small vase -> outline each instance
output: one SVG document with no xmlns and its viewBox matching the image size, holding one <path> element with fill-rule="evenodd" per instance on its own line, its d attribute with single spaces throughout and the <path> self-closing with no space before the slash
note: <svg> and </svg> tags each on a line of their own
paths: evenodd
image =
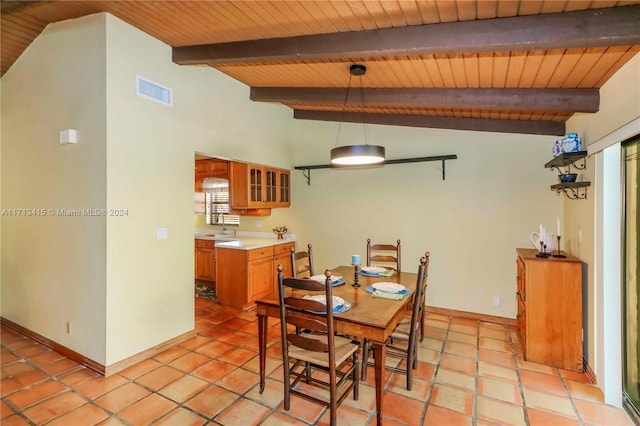
<svg viewBox="0 0 640 426">
<path fill-rule="evenodd" d="M 278 240 L 282 240 L 283 238 L 283 234 L 277 234 L 277 238 Z"/>
</svg>

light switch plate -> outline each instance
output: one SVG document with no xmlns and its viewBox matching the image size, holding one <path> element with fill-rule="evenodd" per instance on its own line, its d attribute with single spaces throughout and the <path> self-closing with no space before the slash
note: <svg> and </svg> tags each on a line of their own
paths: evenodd
<svg viewBox="0 0 640 426">
<path fill-rule="evenodd" d="M 168 238 L 168 229 L 166 228 L 158 228 L 157 231 L 157 240 L 167 240 Z"/>
</svg>

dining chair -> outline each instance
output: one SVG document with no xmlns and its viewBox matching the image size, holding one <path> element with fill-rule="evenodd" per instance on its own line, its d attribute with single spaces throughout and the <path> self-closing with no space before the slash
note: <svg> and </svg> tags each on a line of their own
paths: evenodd
<svg viewBox="0 0 640 426">
<path fill-rule="evenodd" d="M 360 344 L 349 339 L 335 335 L 334 330 L 333 314 L 332 301 L 331 271 L 325 271 L 326 283 L 321 283 L 310 279 L 283 278 L 283 266 L 278 264 L 278 289 L 280 312 L 281 333 L 284 379 L 284 408 L 288 411 L 290 407 L 290 398 L 292 394 L 322 405 L 328 406 L 330 410 L 330 426 L 336 425 L 337 408 L 353 388 L 353 400 L 359 400 L 359 365 L 358 354 L 360 350 Z M 294 297 L 290 289 L 323 293 L 325 303 L 302 297 Z M 328 399 L 321 397 L 320 393 L 311 393 L 310 386 L 330 391 Z M 306 386 L 296 386 L 302 380 Z"/>
<path fill-rule="evenodd" d="M 406 374 L 406 389 L 410 391 L 412 390 L 413 369 L 417 369 L 417 336 L 423 328 L 424 314 L 424 297 L 427 285 L 427 271 L 429 262 L 428 251 L 426 256 L 421 258 L 419 264 L 415 290 L 413 296 L 413 303 L 411 309 L 411 316 L 407 319 L 399 323 L 393 331 L 385 344 L 387 348 L 386 355 L 406 359 L 406 363 L 405 368 L 395 367 L 387 365 L 386 369 L 392 371 Z M 373 363 L 369 364 L 369 357 L 372 349 L 369 344 L 369 340 L 365 339 L 363 345 L 363 357 L 362 380 L 366 380 L 368 365 L 374 365 Z"/>
<path fill-rule="evenodd" d="M 292 247 L 291 252 L 291 262 L 293 274 L 293 278 L 299 278 L 301 274 L 306 276 L 307 271 L 309 276 L 314 276 L 313 268 L 312 245 L 308 243 L 307 247 L 307 251 L 302 251 L 296 252 Z"/>
<path fill-rule="evenodd" d="M 401 271 L 401 243 L 399 239 L 397 240 L 396 245 L 390 244 L 372 244 L 371 239 L 367 239 L 367 266 L 379 266 L 389 269 L 393 269 L 397 271 Z M 371 264 L 375 262 L 375 265 Z"/>
</svg>

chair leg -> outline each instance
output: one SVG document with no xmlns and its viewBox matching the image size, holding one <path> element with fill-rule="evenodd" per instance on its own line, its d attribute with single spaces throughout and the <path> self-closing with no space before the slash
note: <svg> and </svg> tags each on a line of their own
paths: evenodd
<svg viewBox="0 0 640 426">
<path fill-rule="evenodd" d="M 354 383 L 353 392 L 353 397 L 355 401 L 358 401 L 359 397 L 359 382 L 360 378 L 359 365 L 360 365 L 358 357 L 358 351 L 353 352 L 353 361 L 354 365 L 353 378 Z"/>
<path fill-rule="evenodd" d="M 406 387 L 408 391 L 412 391 L 412 378 L 415 360 L 414 348 L 410 347 L 407 350 L 406 376 Z"/>
<path fill-rule="evenodd" d="M 284 372 L 284 407 L 286 411 L 289 411 L 290 407 L 290 375 L 288 363 L 289 365 L 289 363 L 287 358 L 283 364 Z"/>
<path fill-rule="evenodd" d="M 425 312 L 424 307 L 422 310 L 421 308 L 420 319 L 420 342 L 423 342 L 424 338 L 425 320 Z"/>
<path fill-rule="evenodd" d="M 306 381 L 308 384 L 311 383 L 311 364 L 308 362 L 305 363 Z"/>
</svg>

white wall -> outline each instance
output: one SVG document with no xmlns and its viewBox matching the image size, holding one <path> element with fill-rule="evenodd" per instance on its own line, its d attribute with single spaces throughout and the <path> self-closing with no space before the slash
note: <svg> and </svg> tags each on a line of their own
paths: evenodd
<svg viewBox="0 0 640 426">
<path fill-rule="evenodd" d="M 251 103 L 247 87 L 208 67 L 182 67 L 172 63 L 170 47 L 108 14 L 99 14 L 51 25 L 35 40 L 2 79 L 2 208 L 101 208 L 126 210 L 128 215 L 93 218 L 2 218 L 2 316 L 107 366 L 193 329 L 193 197 L 195 152 L 213 153 L 286 167 L 291 163 L 284 133 L 291 113 L 282 107 Z M 171 109 L 135 95 L 136 73 L 173 88 L 175 104 Z M 58 145 L 58 131 L 69 127 L 78 129 L 79 145 Z M 168 228 L 169 240 L 156 241 L 156 228 Z M 72 322 L 72 335 L 66 335 L 66 321 Z"/>
<path fill-rule="evenodd" d="M 388 159 L 457 154 L 459 159 L 446 162 L 446 180 L 442 180 L 440 162 L 413 163 L 350 171 L 324 169 L 311 171 L 311 186 L 307 185 L 301 171 L 292 171 L 292 206 L 285 224 L 296 234 L 302 247 L 308 242 L 313 243 L 316 268 L 320 269 L 349 263 L 351 254 L 366 255 L 366 239 L 370 238 L 375 242 L 394 242 L 399 238 L 402 242 L 402 270 L 417 271 L 418 260 L 425 250 L 431 250 L 430 285 L 426 301 L 429 305 L 512 318 L 516 316 L 515 247 L 532 247 L 529 238 L 542 221 L 548 229 L 555 228 L 555 219 L 562 216 L 562 199 L 548 189 L 556 180 L 555 174 L 544 168 L 544 163 L 550 159 L 554 137 L 395 127 L 368 125 L 369 143 L 385 145 Z M 291 126 L 290 138 L 295 149 L 295 165 L 328 164 L 330 150 L 336 143 L 337 123 L 295 121 Z M 338 146 L 364 139 L 362 125 L 342 125 Z M 501 306 L 492 306 L 493 295 L 501 298 Z"/>
<path fill-rule="evenodd" d="M 46 216 L 2 216 L 2 316 L 18 324 L 72 349 L 98 362 L 105 363 L 106 217 L 65 217 L 51 213 L 51 209 L 89 209 L 104 208 L 106 204 L 106 160 L 105 36 L 104 15 L 94 15 L 84 19 L 49 25 L 26 50 L 2 78 L 2 209 L 44 209 Z M 78 145 L 59 145 L 59 131 L 69 128 L 77 129 Z M 71 334 L 67 334 L 67 322 L 71 322 Z"/>
<path fill-rule="evenodd" d="M 248 88 L 208 67 L 189 67 L 172 64 L 170 47 L 112 16 L 107 15 L 107 99 L 108 103 L 107 184 L 108 207 L 129 209 L 129 217 L 108 217 L 107 268 L 107 361 L 111 363 L 192 329 L 194 324 L 193 269 L 193 214 L 194 152 L 212 153 L 280 165 L 288 164 L 283 134 L 286 128 L 283 124 L 288 117 L 283 109 L 252 103 L 248 98 Z M 173 89 L 174 103 L 171 108 L 135 95 L 135 75 L 140 75 Z M 156 240 L 156 228 L 168 228 L 169 240 Z"/>
</svg>

